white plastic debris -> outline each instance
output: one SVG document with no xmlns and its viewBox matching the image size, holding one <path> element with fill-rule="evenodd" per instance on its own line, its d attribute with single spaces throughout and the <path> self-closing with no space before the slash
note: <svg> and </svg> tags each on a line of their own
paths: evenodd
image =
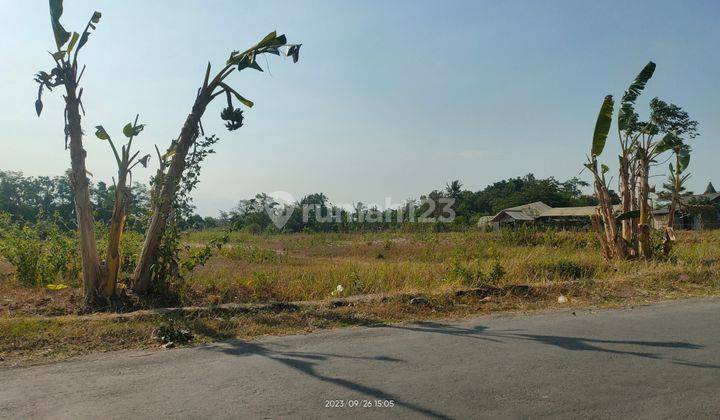
<svg viewBox="0 0 720 420">
<path fill-rule="evenodd" d="M 558 303 L 562 304 L 567 303 L 568 299 L 563 295 L 559 295 L 558 300 L 557 298 Z"/>
<path fill-rule="evenodd" d="M 337 285 L 336 289 L 330 294 L 333 296 L 340 295 L 343 293 L 344 289 L 345 288 L 341 285 Z"/>
</svg>

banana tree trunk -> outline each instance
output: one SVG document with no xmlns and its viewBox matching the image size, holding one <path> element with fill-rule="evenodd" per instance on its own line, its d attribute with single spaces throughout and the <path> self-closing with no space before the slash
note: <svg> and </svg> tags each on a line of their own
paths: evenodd
<svg viewBox="0 0 720 420">
<path fill-rule="evenodd" d="M 69 135 L 69 146 L 71 157 L 71 181 L 78 227 L 80 252 L 82 263 L 82 272 L 84 291 L 85 304 L 91 304 L 95 302 L 100 282 L 100 266 L 96 243 L 93 211 L 90 199 L 89 182 L 85 163 L 86 153 L 83 147 L 82 140 L 81 116 L 79 110 L 80 102 L 76 94 L 76 85 L 68 81 L 66 85 L 66 109 L 67 127 Z"/>
<path fill-rule="evenodd" d="M 630 180 L 629 184 L 630 188 L 631 206 L 631 211 L 635 211 L 639 209 L 638 202 L 637 194 L 638 190 L 638 168 L 639 166 L 637 160 L 633 160 L 630 166 Z M 637 218 L 633 219 L 631 223 L 632 241 L 632 246 L 636 256 L 637 254 L 637 241 L 638 235 L 637 222 Z"/>
<path fill-rule="evenodd" d="M 675 240 L 674 224 L 675 212 L 679 201 L 680 181 L 681 172 L 679 158 L 678 154 L 676 153 L 674 180 L 672 195 L 668 210 L 668 216 L 667 225 L 665 229 L 665 233 L 663 247 L 663 253 L 666 257 L 669 255 L 672 249 L 672 245 Z"/>
<path fill-rule="evenodd" d="M 640 183 L 638 195 L 638 204 L 640 213 L 638 223 L 638 249 L 639 255 L 646 259 L 652 258 L 652 250 L 650 240 L 650 233 L 649 220 L 650 216 L 649 197 L 649 171 L 650 163 L 648 157 L 643 157 L 640 162 L 641 167 L 640 178 Z"/>
<path fill-rule="evenodd" d="M 611 248 L 607 241 L 606 234 L 604 230 L 601 226 L 602 215 L 600 208 L 598 208 L 597 214 L 594 214 L 590 217 L 592 229 L 597 233 L 598 239 L 600 243 L 604 258 L 611 261 L 613 253 Z"/>
<path fill-rule="evenodd" d="M 151 270 L 157 259 L 157 253 L 167 225 L 167 221 L 174 204 L 175 195 L 185 167 L 188 151 L 198 137 L 200 120 L 209 102 L 209 97 L 201 93 L 196 99 L 191 112 L 187 117 L 175 148 L 175 152 L 167 172 L 163 177 L 162 183 L 153 206 L 153 215 L 145 237 L 144 245 L 134 272 L 132 282 L 134 291 L 143 295 L 148 290 L 151 280 Z"/>
<path fill-rule="evenodd" d="M 671 200 L 669 207 L 668 222 L 668 227 L 675 229 L 674 228 L 674 218 L 676 209 L 679 202 L 679 194 L 681 186 L 680 181 L 681 172 L 680 165 L 680 159 L 678 154 L 676 152 L 676 160 L 674 168 L 675 171 L 674 176 L 674 182 Z"/>
<path fill-rule="evenodd" d="M 114 207 L 109 229 L 105 270 L 101 291 L 104 297 L 110 297 L 114 295 L 121 261 L 120 247 L 120 243 L 125 224 L 129 197 L 129 192 L 126 185 L 127 181 L 127 174 L 121 172 L 118 177 L 118 181 L 116 186 Z"/>
<path fill-rule="evenodd" d="M 610 259 L 614 258 L 623 259 L 626 257 L 626 250 L 625 243 L 618 234 L 611 198 L 608 190 L 604 183 L 599 180 L 596 175 L 595 189 L 599 204 L 598 209 L 598 213 L 603 223 L 605 235 L 603 247 L 606 258 Z"/>
<path fill-rule="evenodd" d="M 675 195 L 673 192 L 673 197 L 668 210 L 669 210 L 668 216 L 667 227 L 669 228 L 673 228 L 674 230 L 674 213 L 676 210 L 675 201 Z"/>
<path fill-rule="evenodd" d="M 619 178 L 620 184 L 620 190 L 622 209 L 622 213 L 631 211 L 633 206 L 631 187 L 630 170 L 630 164 L 625 152 L 620 158 Z M 622 238 L 628 246 L 632 247 L 633 239 L 633 219 L 627 219 L 622 221 Z"/>
</svg>

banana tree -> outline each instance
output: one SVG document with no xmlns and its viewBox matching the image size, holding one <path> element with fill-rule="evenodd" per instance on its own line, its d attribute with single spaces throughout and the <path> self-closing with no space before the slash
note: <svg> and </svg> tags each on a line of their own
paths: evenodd
<svg viewBox="0 0 720 420">
<path fill-rule="evenodd" d="M 635 159 L 641 134 L 639 127 L 639 117 L 634 108 L 637 99 L 653 75 L 657 65 L 650 61 L 635 78 L 623 95 L 617 119 L 618 134 L 621 151 L 619 158 L 619 186 L 623 214 L 639 210 L 637 203 L 637 195 L 636 182 L 641 176 L 637 159 Z M 637 237 L 636 220 L 626 217 L 622 222 L 622 237 L 626 244 L 629 253 L 633 255 L 637 253 Z"/>
<path fill-rule="evenodd" d="M 656 164 L 660 155 L 670 149 L 663 146 L 665 137 L 660 137 L 673 131 L 693 137 L 696 135 L 697 122 L 690 120 L 689 116 L 679 107 L 673 104 L 668 104 L 655 97 L 650 103 L 650 117 L 648 121 L 641 121 L 635 109 L 635 102 L 655 72 L 656 66 L 651 60 L 641 71 L 624 93 L 617 119 L 620 144 L 622 153 L 619 157 L 619 180 L 623 214 L 628 215 L 622 219 L 622 236 L 626 244 L 629 256 L 641 256 L 649 259 L 652 255 L 652 247 L 650 243 L 650 224 L 651 211 L 649 198 L 652 191 L 649 181 L 651 166 Z"/>
<path fill-rule="evenodd" d="M 120 242 L 124 229 L 130 197 L 129 185 L 132 185 L 132 170 L 139 165 L 147 167 L 150 155 L 138 158 L 140 151 L 132 152 L 133 139 L 141 133 L 146 125 L 138 123 L 138 115 L 132 123 L 127 123 L 122 130 L 124 135 L 127 139 L 126 143 L 118 150 L 112 139 L 103 126 L 96 126 L 96 137 L 101 140 L 107 141 L 114 155 L 118 169 L 117 178 L 115 185 L 115 201 L 109 228 L 106 261 L 101 266 L 102 283 L 100 291 L 103 297 L 110 297 L 114 295 L 121 261 Z"/>
<path fill-rule="evenodd" d="M 690 173 L 683 174 L 689 166 L 691 148 L 678 136 L 676 132 L 672 132 L 665 135 L 658 147 L 659 151 L 664 151 L 668 150 L 672 151 L 674 163 L 669 163 L 669 175 L 668 179 L 669 183 L 663 186 L 670 191 L 670 197 L 668 208 L 668 219 L 664 237 L 663 250 L 664 255 L 668 256 L 672 248 L 672 244 L 676 239 L 674 229 L 674 220 L 675 214 L 680 204 L 680 193 L 685 189 L 684 185 L 691 175 Z"/>
<path fill-rule="evenodd" d="M 253 106 L 253 102 L 245 98 L 225 81 L 235 71 L 241 71 L 249 68 L 263 71 L 257 60 L 260 55 L 267 54 L 280 55 L 283 48 L 285 56 L 292 57 L 293 62 L 297 62 L 299 57 L 300 44 L 288 44 L 285 35 L 278 35 L 274 30 L 255 45 L 243 51 L 233 51 L 223 67 L 211 77 L 211 64 L 208 63 L 202 84 L 198 90 L 191 111 L 187 117 L 177 139 L 173 141 L 161 159 L 166 161 L 167 170 L 156 177 L 156 196 L 153 202 L 153 215 L 146 233 L 144 244 L 132 279 L 133 289 L 139 293 L 145 293 L 150 285 L 152 268 L 156 261 L 159 247 L 171 212 L 180 181 L 186 168 L 186 160 L 189 152 L 202 131 L 201 120 L 209 104 L 220 95 L 225 97 L 227 105 L 220 114 L 221 119 L 226 121 L 226 128 L 230 131 L 239 129 L 243 124 L 243 109 L 234 105 L 234 99 L 241 105 L 249 108 Z"/>
<path fill-rule="evenodd" d="M 681 136 L 691 139 L 698 135 L 697 129 L 698 123 L 690 119 L 689 114 L 676 105 L 667 103 L 655 97 L 650 103 L 650 117 L 648 122 L 640 123 L 638 127 L 639 137 L 637 144 L 636 158 L 638 162 L 639 174 L 638 196 L 637 197 L 639 213 L 638 228 L 639 232 L 638 245 L 638 254 L 645 258 L 652 258 L 652 248 L 650 242 L 650 233 L 649 220 L 651 213 L 649 198 L 651 191 L 649 183 L 651 165 L 658 162 L 660 155 L 677 147 L 682 148 Z"/>
<path fill-rule="evenodd" d="M 60 21 L 63 11 L 63 0 L 49 0 L 51 22 L 57 51 L 50 54 L 53 61 L 53 67 L 49 72 L 41 71 L 36 74 L 35 81 L 39 84 L 35 110 L 39 117 L 43 109 L 42 95 L 45 89 L 51 92 L 54 88 L 63 87 L 65 91 L 64 98 L 65 102 L 64 123 L 65 148 L 70 150 L 71 165 L 70 180 L 72 185 L 79 237 L 79 245 L 82 262 L 82 272 L 85 300 L 89 304 L 93 302 L 101 282 L 100 265 L 95 238 L 95 233 L 93 211 L 90 199 L 89 183 L 86 166 L 86 152 L 83 147 L 83 132 L 81 124 L 81 110 L 84 115 L 82 101 L 83 89 L 79 86 L 86 66 L 79 67 L 78 55 L 88 41 L 91 34 L 95 29 L 101 18 L 101 12 L 94 12 L 81 33 L 66 31 Z"/>
<path fill-rule="evenodd" d="M 608 95 L 604 99 L 595 126 L 590 154 L 587 159 L 585 166 L 594 176 L 594 186 L 598 203 L 597 215 L 591 218 L 592 224 L 598 235 L 605 258 L 609 260 L 615 258 L 624 258 L 626 254 L 625 244 L 618 234 L 613 205 L 607 184 L 606 175 L 609 169 L 606 164 L 598 164 L 598 157 L 603 153 L 612 121 L 614 102 L 612 95 Z"/>
</svg>

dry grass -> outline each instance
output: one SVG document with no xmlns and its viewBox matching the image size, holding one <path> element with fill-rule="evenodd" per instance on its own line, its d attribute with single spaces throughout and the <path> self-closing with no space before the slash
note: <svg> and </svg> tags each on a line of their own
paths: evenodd
<svg viewBox="0 0 720 420">
<path fill-rule="evenodd" d="M 183 306 L 274 301 L 303 301 L 336 298 L 333 292 L 339 284 L 345 288 L 340 297 L 387 292 L 393 296 L 367 302 L 360 301 L 337 307 L 323 303 L 300 307 L 295 310 L 213 310 L 179 316 L 180 322 L 193 332 L 196 343 L 234 337 L 246 338 L 351 325 L 364 325 L 510 310 L 536 309 L 560 306 L 614 305 L 693 296 L 720 295 L 720 236 L 719 232 L 681 232 L 674 256 L 666 260 L 647 262 L 635 261 L 607 264 L 602 258 L 592 238 L 588 234 L 563 232 L 537 235 L 531 240 L 532 246 L 518 245 L 526 240 L 482 232 L 438 233 L 309 234 L 261 236 L 233 233 L 230 243 L 205 266 L 190 274 L 181 292 Z M 21 287 L 12 280 L 11 268 L 0 266 L 0 357 L 4 365 L 42 360 L 53 360 L 87 352 L 156 346 L 149 334 L 163 317 L 159 315 L 78 317 L 71 314 L 79 309 L 81 302 L 79 290 L 71 288 L 60 291 Z M 490 285 L 501 291 L 490 296 L 473 294 L 457 295 L 456 290 Z M 187 243 L 201 244 L 213 236 L 212 232 L 190 233 Z M 409 305 L 409 296 L 419 293 L 430 296 L 428 306 Z M 571 298 L 569 304 L 559 305 L 556 298 L 561 293 Z M 525 285 L 519 289 L 508 285 Z"/>
<path fill-rule="evenodd" d="M 716 232 L 682 233 L 675 257 L 666 261 L 605 263 L 590 236 L 584 233 L 559 232 L 540 236 L 540 244 L 533 246 L 514 245 L 501 235 L 490 233 L 466 232 L 461 233 L 397 233 L 252 236 L 241 234 L 233 236 L 229 246 L 206 266 L 198 269 L 190 275 L 183 296 L 186 303 L 199 305 L 232 302 L 313 300 L 329 298 L 338 285 L 344 286 L 343 296 L 377 293 L 423 293 L 447 291 L 483 284 L 541 284 L 568 279 L 589 280 L 617 279 L 646 272 L 650 276 L 692 274 L 699 270 L 717 270 L 720 259 L 719 237 Z M 192 241 L 201 242 L 204 233 L 191 236 Z"/>
<path fill-rule="evenodd" d="M 720 267 L 720 231 L 705 232 L 681 232 L 678 245 L 672 258 L 663 261 L 606 263 L 602 258 L 595 242 L 588 233 L 556 232 L 533 235 L 532 246 L 515 244 L 526 240 L 493 233 L 473 232 L 430 233 L 401 233 L 258 235 L 233 233 L 229 243 L 203 267 L 198 267 L 189 275 L 179 291 L 181 306 L 199 306 L 232 303 L 317 300 L 374 293 L 438 293 L 485 284 L 495 285 L 514 284 L 542 285 L 564 280 L 622 280 L 629 276 L 648 282 L 649 288 L 659 276 L 685 276 L 696 278 L 707 273 L 716 273 Z M 0 265 L 0 316 L 77 314 L 81 309 L 80 291 L 74 287 L 61 291 L 23 287 L 13 282 L 7 266 Z M 185 240 L 198 247 L 218 233 L 210 231 L 190 233 Z M 336 293 L 337 285 L 342 285 L 343 293 Z"/>
</svg>

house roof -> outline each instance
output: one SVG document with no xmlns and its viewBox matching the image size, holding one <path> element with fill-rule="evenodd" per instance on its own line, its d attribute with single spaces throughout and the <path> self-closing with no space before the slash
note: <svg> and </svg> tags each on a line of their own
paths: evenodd
<svg viewBox="0 0 720 420">
<path fill-rule="evenodd" d="M 496 215 L 493 219 L 493 221 L 501 220 L 502 216 L 506 216 L 518 221 L 534 221 L 536 218 L 520 210 L 503 210 Z"/>
<path fill-rule="evenodd" d="M 708 186 L 707 186 L 704 194 L 710 194 L 715 193 L 717 192 L 714 187 L 712 183 L 713 182 L 709 182 Z"/>
<path fill-rule="evenodd" d="M 589 217 L 593 215 L 597 214 L 597 206 L 582 206 L 578 207 L 566 207 L 552 208 L 547 210 L 542 213 L 539 217 Z M 622 205 L 613 205 L 614 212 L 618 212 L 622 210 Z"/>
<path fill-rule="evenodd" d="M 575 217 L 580 216 L 589 217 L 597 213 L 597 206 L 584 206 L 582 207 L 570 207 L 552 208 L 547 210 L 540 214 L 540 217 Z"/>
<path fill-rule="evenodd" d="M 504 209 L 494 216 L 490 221 L 499 221 L 503 215 L 519 221 L 532 221 L 544 211 L 551 209 L 551 207 L 541 201 L 531 203 Z"/>
<path fill-rule="evenodd" d="M 505 211 L 521 211 L 531 216 L 537 217 L 543 212 L 552 208 L 541 201 L 531 203 L 509 208 L 502 210 Z"/>
<path fill-rule="evenodd" d="M 478 221 L 478 225 L 487 224 L 491 222 L 497 222 L 505 218 L 509 218 L 518 221 L 533 221 L 539 218 L 584 217 L 589 217 L 597 213 L 597 206 L 569 207 L 565 207 L 553 208 L 540 201 L 505 209 L 494 216 L 483 216 Z M 614 205 L 613 207 L 616 212 L 621 210 L 622 205 Z"/>
<path fill-rule="evenodd" d="M 720 193 L 714 193 L 702 194 L 696 195 L 692 195 L 684 196 L 680 197 L 680 201 L 684 203 L 684 204 L 688 204 L 692 201 L 698 201 L 703 202 L 705 201 L 710 202 L 714 202 L 720 198 Z"/>
</svg>

